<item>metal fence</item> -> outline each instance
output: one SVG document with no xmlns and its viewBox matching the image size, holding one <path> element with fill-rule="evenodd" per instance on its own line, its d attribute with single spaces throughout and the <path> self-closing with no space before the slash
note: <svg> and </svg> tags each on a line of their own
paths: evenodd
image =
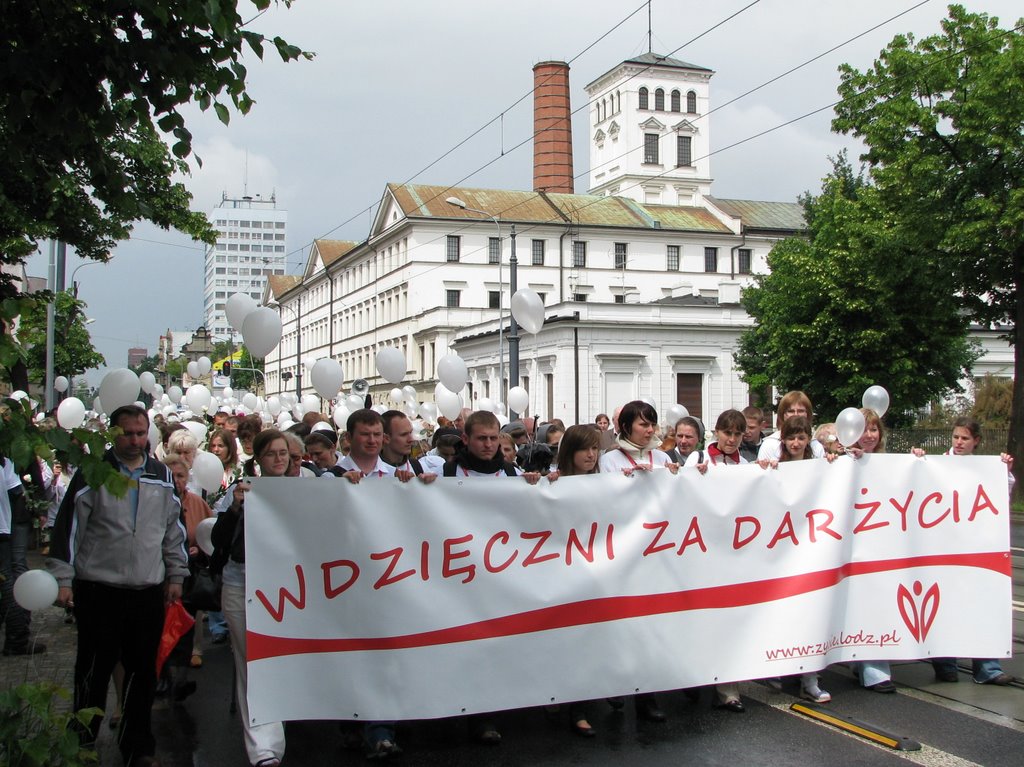
<svg viewBox="0 0 1024 767">
<path fill-rule="evenodd" d="M 912 428 L 888 430 L 886 434 L 886 453 L 906 453 L 913 447 L 921 447 L 929 454 L 942 454 L 950 448 L 952 428 Z M 1005 450 L 1008 441 L 1009 429 L 983 429 L 981 442 L 975 453 L 985 455 L 997 455 Z"/>
</svg>

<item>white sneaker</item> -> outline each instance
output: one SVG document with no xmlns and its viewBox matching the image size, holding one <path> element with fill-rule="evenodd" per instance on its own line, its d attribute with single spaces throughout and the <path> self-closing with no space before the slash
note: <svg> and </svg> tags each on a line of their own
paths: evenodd
<svg viewBox="0 0 1024 767">
<path fill-rule="evenodd" d="M 821 704 L 830 702 L 832 698 L 829 692 L 820 689 L 820 688 L 816 686 L 812 688 L 802 688 L 801 693 L 801 698 L 817 703 Z"/>
</svg>

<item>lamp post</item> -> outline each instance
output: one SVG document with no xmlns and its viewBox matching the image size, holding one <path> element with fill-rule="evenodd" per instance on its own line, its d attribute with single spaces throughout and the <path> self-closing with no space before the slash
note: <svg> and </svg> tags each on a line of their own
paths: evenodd
<svg viewBox="0 0 1024 767">
<path fill-rule="evenodd" d="M 447 203 L 455 207 L 484 216 L 494 222 L 497 229 L 499 248 L 498 256 L 499 274 L 499 298 L 498 347 L 499 371 L 499 393 L 501 401 L 505 402 L 507 398 L 504 387 L 505 383 L 504 336 L 504 315 L 503 292 L 504 287 L 503 274 L 502 242 L 500 221 L 498 217 L 481 210 L 469 207 L 466 202 L 454 195 L 446 199 Z"/>
</svg>

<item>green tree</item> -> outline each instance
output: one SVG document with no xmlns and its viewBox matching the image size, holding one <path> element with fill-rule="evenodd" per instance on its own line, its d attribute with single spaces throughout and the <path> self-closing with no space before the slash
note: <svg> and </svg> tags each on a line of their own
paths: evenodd
<svg viewBox="0 0 1024 767">
<path fill-rule="evenodd" d="M 93 347 L 85 320 L 85 303 L 73 297 L 69 290 L 56 294 L 55 307 L 55 338 L 59 340 L 54 344 L 54 370 L 56 375 L 63 375 L 69 378 L 82 375 L 89 370 L 106 364 L 104 357 Z M 27 303 L 25 311 L 21 314 L 18 330 L 18 342 L 24 347 L 30 381 L 45 386 L 46 360 L 47 303 L 36 300 Z"/>
<path fill-rule="evenodd" d="M 743 304 L 756 323 L 741 336 L 736 359 L 748 384 L 758 391 L 772 384 L 781 390 L 804 389 L 814 402 L 819 420 L 830 420 L 845 406 L 859 406 L 864 389 L 873 384 L 883 384 L 890 393 L 891 407 L 887 420 L 895 426 L 907 419 L 906 411 L 925 405 L 931 399 L 956 387 L 977 354 L 966 338 L 967 324 L 950 300 L 952 277 L 936 258 L 916 252 L 906 234 L 884 215 L 876 190 L 841 157 L 834 161 L 833 172 L 825 179 L 820 196 L 803 198 L 808 229 L 807 239 L 791 238 L 775 246 L 768 257 L 769 274 L 757 276 L 755 285 L 743 292 Z"/>
<path fill-rule="evenodd" d="M 248 369 L 255 369 L 262 372 L 264 368 L 264 360 L 253 360 L 247 348 L 242 345 L 240 359 L 232 373 L 231 379 L 233 388 L 237 390 L 242 389 L 254 392 L 263 391 L 263 377 L 253 373 Z"/>
<path fill-rule="evenodd" d="M 160 363 L 160 358 L 158 354 L 146 356 L 137 366 L 129 368 L 138 375 L 144 372 L 150 372 L 156 374 L 159 381 Z"/>
<path fill-rule="evenodd" d="M 953 5 L 940 33 L 917 41 L 910 35 L 898 35 L 881 53 L 874 66 L 863 72 L 848 66 L 841 67 L 840 96 L 832 128 L 859 137 L 868 148 L 864 156 L 885 213 L 908 233 L 915 257 L 923 253 L 955 276 L 945 303 L 981 324 L 1002 323 L 1010 328 L 1008 336 L 1015 346 L 1014 387 L 1008 451 L 1014 455 L 1018 477 L 1024 469 L 1024 358 L 1021 354 L 1024 329 L 1024 132 L 1024 21 L 1012 29 L 1000 29 L 998 19 Z"/>
<path fill-rule="evenodd" d="M 198 239 L 213 243 L 216 233 L 204 215 L 190 211 L 191 196 L 174 175 L 187 172 L 192 138 L 179 108 L 193 102 L 228 123 L 231 106 L 244 115 L 254 103 L 247 91 L 243 55 L 249 50 L 260 59 L 269 44 L 285 62 L 312 56 L 278 37 L 271 39 L 248 29 L 240 10 L 257 15 L 271 6 L 271 0 L 53 0 L 4 4 L 0 77 L 0 264 L 18 264 L 34 251 L 40 238 L 62 240 L 83 257 L 106 261 L 113 244 L 128 237 L 135 221 L 148 220 L 165 228 L 174 227 Z M 34 455 L 49 458 L 53 448 L 63 449 L 67 432 L 38 430 L 24 407 L 4 405 L 0 449 L 13 457 L 19 468 Z M 26 352 L 8 332 L 19 315 L 29 312 L 33 298 L 19 296 L 10 275 L 0 271 L 0 373 L 20 389 L 26 378 Z M 124 489 L 119 475 L 101 460 L 102 438 L 96 450 L 73 458 L 90 482 Z"/>
</svg>

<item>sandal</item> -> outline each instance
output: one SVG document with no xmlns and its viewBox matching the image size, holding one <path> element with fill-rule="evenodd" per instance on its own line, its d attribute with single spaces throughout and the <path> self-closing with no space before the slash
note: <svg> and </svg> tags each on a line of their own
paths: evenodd
<svg viewBox="0 0 1024 767">
<path fill-rule="evenodd" d="M 189 666 L 192 668 L 201 668 L 203 664 L 203 660 L 202 653 L 197 652 L 192 654 Z"/>
</svg>

